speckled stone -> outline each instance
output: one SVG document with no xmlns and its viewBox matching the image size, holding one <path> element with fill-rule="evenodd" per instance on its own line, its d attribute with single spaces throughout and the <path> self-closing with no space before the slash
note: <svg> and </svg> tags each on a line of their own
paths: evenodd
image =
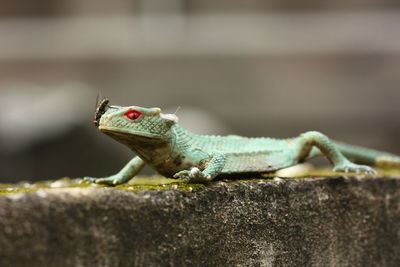
<svg viewBox="0 0 400 267">
<path fill-rule="evenodd" d="M 13 194 L 0 197 L 0 266 L 212 266 L 400 266 L 400 178 L 355 178 L 333 177 L 318 179 L 296 179 L 216 183 L 200 191 L 186 192 L 175 190 L 129 192 L 122 190 L 99 188 L 50 189 L 26 194 Z"/>
</svg>

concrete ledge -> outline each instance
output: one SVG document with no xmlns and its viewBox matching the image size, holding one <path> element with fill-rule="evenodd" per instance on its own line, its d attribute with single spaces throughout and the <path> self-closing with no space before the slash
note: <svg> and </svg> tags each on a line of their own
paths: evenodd
<svg viewBox="0 0 400 267">
<path fill-rule="evenodd" d="M 279 181 L 256 181 L 217 183 L 196 192 L 185 192 L 178 190 L 127 192 L 123 190 L 100 188 L 51 189 L 25 194 L 12 194 L 0 197 L 0 266 L 400 266 L 400 178 L 356 178 L 333 177 L 319 179 L 291 179 Z"/>
</svg>

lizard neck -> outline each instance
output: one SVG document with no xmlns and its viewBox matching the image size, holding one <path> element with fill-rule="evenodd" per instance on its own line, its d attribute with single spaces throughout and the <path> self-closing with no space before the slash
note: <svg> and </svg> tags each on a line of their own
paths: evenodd
<svg viewBox="0 0 400 267">
<path fill-rule="evenodd" d="M 165 138 L 158 139 L 154 138 L 150 138 L 141 136 L 128 136 L 115 134 L 109 134 L 120 142 L 126 145 L 132 150 L 137 153 L 140 157 L 149 163 L 153 162 L 157 162 L 180 155 L 184 154 L 196 141 L 197 135 L 194 134 L 186 130 L 179 125 L 175 124 L 170 129 Z"/>
<path fill-rule="evenodd" d="M 195 141 L 198 137 L 197 135 L 192 133 L 187 130 L 176 124 L 171 127 L 171 135 L 170 140 L 171 152 L 179 153 L 184 151 L 188 148 L 192 146 Z"/>
<path fill-rule="evenodd" d="M 136 143 L 130 148 L 133 150 L 144 160 L 151 166 L 163 175 L 170 177 L 180 170 L 186 169 L 193 165 L 198 163 L 198 161 L 193 161 L 191 153 L 187 152 L 192 148 L 192 144 L 196 141 L 196 135 L 186 130 L 178 125 L 173 125 L 170 129 L 166 137 L 165 142 L 156 144 L 154 143 L 149 144 L 141 143 Z"/>
</svg>

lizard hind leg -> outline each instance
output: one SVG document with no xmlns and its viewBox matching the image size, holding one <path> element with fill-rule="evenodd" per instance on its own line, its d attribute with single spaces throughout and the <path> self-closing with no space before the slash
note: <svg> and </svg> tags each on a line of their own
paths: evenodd
<svg viewBox="0 0 400 267">
<path fill-rule="evenodd" d="M 351 172 L 371 174 L 375 173 L 374 169 L 368 166 L 364 165 L 359 165 L 349 161 L 341 152 L 337 146 L 325 135 L 319 132 L 315 131 L 311 131 L 303 134 L 296 138 L 296 149 L 295 147 L 297 153 L 296 158 L 297 162 L 302 162 L 313 156 L 317 155 L 319 152 L 326 156 L 329 161 L 333 164 L 333 170 L 340 172 Z"/>
</svg>

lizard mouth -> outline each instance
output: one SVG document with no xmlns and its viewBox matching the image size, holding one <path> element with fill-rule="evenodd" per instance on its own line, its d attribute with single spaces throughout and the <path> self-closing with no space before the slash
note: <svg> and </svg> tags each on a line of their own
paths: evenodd
<svg viewBox="0 0 400 267">
<path fill-rule="evenodd" d="M 92 123 L 98 128 L 99 126 L 101 117 L 104 115 L 110 106 L 109 107 L 109 102 L 110 102 L 108 98 L 105 98 L 98 102 L 95 113 L 94 120 Z"/>
<path fill-rule="evenodd" d="M 107 133 L 113 135 L 119 135 L 126 136 L 128 135 L 138 137 L 146 138 L 150 138 L 154 139 L 155 138 L 160 139 L 164 138 L 163 137 L 157 134 L 151 134 L 153 133 L 134 131 L 126 129 L 123 129 L 119 127 L 107 126 L 102 126 L 104 125 L 100 126 L 99 125 L 99 130 L 100 130 L 105 133 Z"/>
</svg>

